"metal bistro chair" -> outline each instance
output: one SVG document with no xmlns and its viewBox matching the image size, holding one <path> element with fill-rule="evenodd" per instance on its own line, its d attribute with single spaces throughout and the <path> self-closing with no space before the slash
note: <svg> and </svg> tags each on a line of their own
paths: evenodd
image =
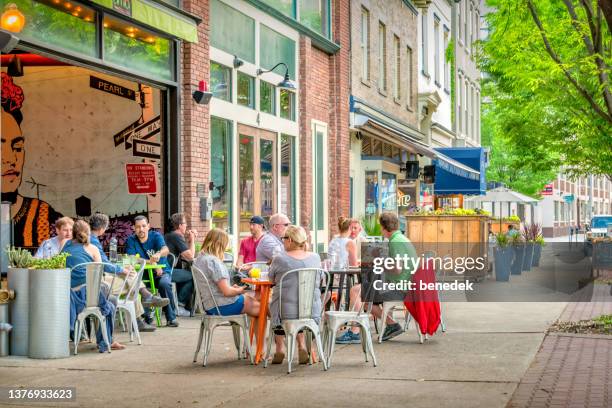
<svg viewBox="0 0 612 408">
<path fill-rule="evenodd" d="M 336 334 L 340 327 L 347 325 L 353 326 L 357 324 L 360 328 L 360 334 L 362 347 L 365 357 L 365 361 L 368 362 L 368 352 L 371 355 L 374 367 L 377 367 L 377 360 L 374 353 L 370 323 L 370 316 L 372 304 L 371 299 L 374 291 L 371 289 L 370 294 L 366 294 L 366 301 L 362 302 L 359 310 L 355 310 L 355 304 L 351 311 L 327 311 L 324 313 L 323 328 L 324 344 L 327 355 L 327 367 L 330 368 L 333 354 L 335 348 Z M 368 306 L 366 311 L 365 308 L 366 303 Z"/>
<path fill-rule="evenodd" d="M 320 296 L 319 290 L 315 293 L 317 278 L 320 282 L 323 275 L 326 277 L 325 282 L 329 282 L 330 278 L 328 271 L 318 268 L 302 268 L 288 271 L 281 277 L 279 285 L 279 312 L 281 319 L 281 324 L 285 334 L 285 340 L 287 352 L 288 369 L 288 373 L 291 373 L 291 368 L 296 349 L 297 335 L 300 330 L 307 329 L 311 332 L 315 340 L 317 347 L 317 351 L 322 362 L 325 371 L 328 369 L 327 360 L 324 353 L 321 335 L 321 327 L 314 321 L 312 313 L 312 307 L 314 302 L 315 296 Z M 298 318 L 283 318 L 282 304 L 283 284 L 287 278 L 293 274 L 298 274 Z M 267 367 L 272 345 L 275 327 L 270 323 L 270 328 L 266 356 L 264 363 L 264 368 Z M 326 284 L 324 294 L 322 299 L 326 299 L 329 285 Z"/>
<path fill-rule="evenodd" d="M 122 311 L 125 311 L 129 317 L 127 319 L 127 328 L 130 338 L 130 342 L 132 342 L 135 334 L 138 345 L 142 344 L 137 322 L 136 307 L 136 303 L 138 300 L 140 283 L 141 283 L 146 262 L 144 259 L 139 259 L 136 277 L 132 281 L 131 286 L 126 278 L 118 296 L 115 313 L 119 312 L 120 321 L 125 331 L 126 326 L 123 320 L 123 315 Z M 122 294 L 127 288 L 127 294 L 123 296 Z"/>
<path fill-rule="evenodd" d="M 249 318 L 247 314 L 224 316 L 220 315 L 219 307 L 213 295 L 209 280 L 203 272 L 193 264 L 192 269 L 194 277 L 196 296 L 196 302 L 198 302 L 203 313 L 196 350 L 194 354 L 193 362 L 196 362 L 198 354 L 203 344 L 204 348 L 203 365 L 205 367 L 211 350 L 213 333 L 215 328 L 221 326 L 231 326 L 233 334 L 234 342 L 238 356 L 238 360 L 242 359 L 241 348 L 241 342 L 240 329 L 244 340 L 244 347 L 249 356 L 251 364 L 254 364 L 254 358 L 248 338 Z M 202 291 L 208 291 L 215 305 L 218 315 L 207 315 L 203 303 L 201 296 Z"/>
<path fill-rule="evenodd" d="M 111 346 L 109 342 L 108 334 L 106 328 L 106 317 L 102 315 L 99 305 L 99 298 L 102 281 L 104 266 L 114 266 L 113 264 L 104 262 L 88 262 L 79 264 L 71 268 L 71 272 L 80 267 L 85 267 L 86 271 L 86 304 L 84 309 L 79 313 L 75 322 L 74 333 L 74 354 L 77 355 L 78 351 L 78 345 L 81 338 L 81 334 L 87 317 L 93 316 L 98 320 L 104 341 L 107 343 L 109 354 L 111 351 Z"/>
</svg>

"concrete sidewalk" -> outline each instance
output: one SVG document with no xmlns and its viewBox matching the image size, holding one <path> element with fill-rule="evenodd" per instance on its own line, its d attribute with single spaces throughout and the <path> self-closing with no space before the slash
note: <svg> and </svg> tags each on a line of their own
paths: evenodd
<svg viewBox="0 0 612 408">
<path fill-rule="evenodd" d="M 505 407 L 541 345 L 545 330 L 562 313 L 565 303 L 444 303 L 444 310 L 448 331 L 420 345 L 413 325 L 408 333 L 375 347 L 379 365 L 375 367 L 363 361 L 360 345 L 337 346 L 332 369 L 324 373 L 321 365 L 297 366 L 291 375 L 286 375 L 286 364 L 264 368 L 236 360 L 230 329 L 221 328 L 215 333 L 209 366 L 205 368 L 192 362 L 199 321 L 195 319 L 182 319 L 179 329 L 163 328 L 154 333 L 144 333 L 142 346 L 130 343 L 128 349 L 107 354 L 98 354 L 91 345 L 81 345 L 78 355 L 66 359 L 42 361 L 11 357 L 0 359 L 0 386 L 77 386 L 77 402 L 68 404 L 30 403 L 29 406 L 136 407 L 260 407 L 303 406 L 370 407 Z M 125 333 L 118 333 L 118 340 L 127 341 Z"/>
</svg>

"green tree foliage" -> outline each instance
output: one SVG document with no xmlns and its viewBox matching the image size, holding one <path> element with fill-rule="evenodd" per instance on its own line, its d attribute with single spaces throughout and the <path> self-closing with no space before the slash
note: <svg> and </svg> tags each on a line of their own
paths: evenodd
<svg viewBox="0 0 612 408">
<path fill-rule="evenodd" d="M 512 187 L 529 194 L 537 190 L 534 181 L 544 184 L 560 165 L 567 172 L 574 175 L 590 173 L 612 176 L 612 98 L 610 82 L 612 59 L 612 34 L 596 0 L 488 0 L 488 5 L 495 10 L 486 16 L 490 37 L 481 43 L 478 59 L 481 69 L 488 74 L 483 93 L 490 102 L 483 115 L 483 134 L 486 126 L 493 155 L 490 179 L 509 182 Z"/>
</svg>

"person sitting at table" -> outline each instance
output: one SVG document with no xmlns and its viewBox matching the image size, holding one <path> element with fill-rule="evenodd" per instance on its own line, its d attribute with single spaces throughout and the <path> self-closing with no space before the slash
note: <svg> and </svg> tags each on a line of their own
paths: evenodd
<svg viewBox="0 0 612 408">
<path fill-rule="evenodd" d="M 280 212 L 271 216 L 269 221 L 270 231 L 264 234 L 264 235 L 259 242 L 256 249 L 256 261 L 259 261 L 269 263 L 272 261 L 273 257 L 284 252 L 284 248 L 282 240 L 285 234 L 286 229 L 290 225 L 290 221 L 288 217 Z"/>
<path fill-rule="evenodd" d="M 350 231 L 351 219 L 342 217 L 339 217 L 338 222 L 339 234 L 330 241 L 328 248 L 328 257 L 335 260 L 336 265 L 331 265 L 332 268 L 338 265 L 342 267 L 350 267 L 358 266 L 357 249 L 356 243 L 350 237 Z"/>
<path fill-rule="evenodd" d="M 163 237 L 159 232 L 151 230 L 147 217 L 140 215 L 134 218 L 134 226 L 135 234 L 127 238 L 125 252 L 129 255 L 137 255 L 151 264 L 159 264 L 166 265 L 162 268 L 156 268 L 155 273 L 154 280 L 161 296 L 168 299 L 169 303 L 163 309 L 165 314 L 168 327 L 178 327 L 174 305 L 170 272 L 171 268 L 166 258 L 169 252 Z M 145 321 L 150 324 L 152 321 L 149 314 L 145 312 Z"/>
<path fill-rule="evenodd" d="M 66 242 L 72 239 L 72 231 L 74 223 L 73 219 L 69 217 L 60 217 L 55 223 L 55 230 L 57 235 L 44 241 L 43 242 L 38 249 L 34 257 L 36 258 L 43 259 L 50 258 L 60 253 Z"/>
<path fill-rule="evenodd" d="M 361 248 L 363 243 L 367 242 L 367 236 L 364 231 L 360 222 L 358 219 L 352 218 L 350 224 L 350 233 L 349 238 L 354 241 L 356 245 L 356 249 L 357 259 L 360 260 L 361 258 Z"/>
<path fill-rule="evenodd" d="M 115 274 L 117 276 L 106 276 L 105 281 L 109 288 L 111 295 L 118 296 L 126 294 L 136 276 L 133 272 L 133 268 L 129 267 L 105 265 L 104 271 L 111 274 Z M 139 288 L 139 292 L 141 296 L 137 298 L 135 307 L 138 327 L 139 331 L 148 332 L 156 331 L 156 326 L 145 322 L 141 317 L 144 313 L 144 307 L 163 307 L 168 304 L 168 300 L 152 294 L 146 287 L 142 281 Z M 96 213 L 89 218 L 91 231 L 90 240 L 91 244 L 97 247 L 100 253 L 102 262 L 110 263 L 99 239 L 104 235 L 109 225 L 109 218 L 106 214 Z M 125 293 L 119 293 L 123 287 Z M 124 285 L 126 278 L 129 285 Z"/>
<path fill-rule="evenodd" d="M 417 256 L 416 249 L 407 237 L 404 236 L 399 229 L 399 220 L 397 214 L 390 212 L 384 212 L 379 217 L 379 222 L 381 226 L 383 236 L 388 239 L 388 258 L 406 257 L 416 260 Z M 384 301 L 403 301 L 407 292 L 398 290 L 378 290 L 374 289 L 372 299 L 373 306 L 371 312 L 378 319 L 382 318 L 382 308 L 381 306 Z M 394 268 L 385 271 L 385 282 L 411 281 L 414 271 L 412 266 L 409 265 L 401 269 Z M 403 328 L 389 314 L 386 318 L 387 325 L 382 336 L 382 341 L 386 341 L 403 333 Z M 359 332 L 359 327 L 354 326 L 336 339 L 336 344 L 361 344 L 361 340 Z M 352 286 L 350 293 L 350 300 L 351 310 L 360 310 L 361 306 L 361 298 L 362 284 Z M 365 288 L 367 295 L 372 289 L 372 284 Z"/>
<path fill-rule="evenodd" d="M 256 251 L 258 244 L 264 235 L 265 225 L 264 219 L 260 216 L 254 216 L 250 219 L 249 228 L 251 235 L 240 242 L 239 254 L 237 260 L 236 267 L 240 268 L 243 264 L 257 261 Z"/>
<path fill-rule="evenodd" d="M 176 257 L 177 263 L 172 273 L 172 282 L 176 283 L 177 289 L 178 305 L 177 316 L 190 316 L 190 311 L 192 307 L 191 302 L 193 291 L 193 280 L 190 268 L 190 263 L 194 261 L 196 255 L 195 244 L 197 236 L 197 231 L 187 229 L 186 216 L 182 213 L 175 213 L 170 218 L 170 224 L 172 231 L 166 234 L 164 238 L 170 252 Z"/>
<path fill-rule="evenodd" d="M 194 266 L 205 275 L 210 286 L 210 292 L 206 286 L 204 279 L 198 271 L 194 270 L 196 281 L 205 312 L 209 315 L 236 315 L 245 313 L 253 317 L 259 316 L 260 303 L 245 292 L 245 288 L 237 285 L 230 285 L 230 276 L 223 262 L 225 250 L 229 243 L 229 237 L 226 232 L 215 227 L 205 236 L 200 254 L 194 262 Z M 215 308 L 215 301 L 219 309 Z"/>
<path fill-rule="evenodd" d="M 101 262 L 100 252 L 96 246 L 92 245 L 89 239 L 90 235 L 90 227 L 84 220 L 77 220 L 73 226 L 73 239 L 65 244 L 61 252 L 69 254 L 66 260 L 66 267 L 71 269 L 70 315 L 71 336 L 74 337 L 74 325 L 78 315 L 86 307 L 86 270 L 85 266 L 75 267 L 80 264 L 91 262 Z M 115 307 L 111 302 L 107 300 L 102 290 L 99 292 L 99 305 L 102 315 L 106 317 L 106 327 L 112 350 L 122 350 L 127 346 L 112 341 L 113 327 L 113 319 Z M 102 353 L 108 351 L 108 345 L 104 342 L 100 328 L 97 332 L 97 343 L 99 351 Z"/>
<path fill-rule="evenodd" d="M 320 258 L 318 254 L 306 250 L 308 237 L 305 231 L 302 227 L 291 225 L 286 230 L 283 241 L 285 251 L 273 258 L 269 271 L 269 279 L 278 286 L 284 274 L 290 270 L 302 268 L 320 268 Z M 279 364 L 283 362 L 285 356 L 284 333 L 281 326 L 280 306 L 279 302 L 280 290 L 274 290 L 272 296 L 270 307 L 271 324 L 275 329 L 275 339 L 276 351 L 272 360 L 272 364 Z M 282 307 L 282 316 L 289 319 L 298 317 L 298 274 L 293 274 L 283 280 Z M 320 279 L 316 279 L 312 312 L 314 320 L 319 324 L 322 310 L 321 302 Z M 306 348 L 304 334 L 300 333 L 297 337 L 299 360 L 300 364 L 307 364 L 309 360 L 309 353 Z"/>
</svg>

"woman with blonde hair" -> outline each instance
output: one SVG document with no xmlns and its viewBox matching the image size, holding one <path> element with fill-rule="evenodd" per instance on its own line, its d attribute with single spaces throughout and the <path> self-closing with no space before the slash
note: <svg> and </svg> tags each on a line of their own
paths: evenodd
<svg viewBox="0 0 612 408">
<path fill-rule="evenodd" d="M 350 237 L 350 229 L 352 221 L 350 218 L 339 217 L 338 221 L 339 235 L 332 239 L 329 244 L 328 255 L 330 258 L 335 260 L 336 264 L 342 267 L 358 266 L 357 245 Z M 337 265 L 332 265 L 333 267 Z"/>
<path fill-rule="evenodd" d="M 274 281 L 276 285 L 280 284 L 281 279 L 285 273 L 291 270 L 303 268 L 320 268 L 320 258 L 318 254 L 307 251 L 307 245 L 308 236 L 302 227 L 291 225 L 286 230 L 282 238 L 285 251 L 273 258 L 269 271 L 270 280 Z M 298 292 L 299 283 L 297 274 L 292 274 L 283 281 L 282 306 L 283 317 L 291 319 L 298 316 Z M 272 364 L 281 364 L 286 354 L 283 338 L 285 332 L 281 329 L 275 329 L 275 337 L 276 351 L 272 360 Z M 274 290 L 270 305 L 271 325 L 276 328 L 281 325 L 280 306 L 279 302 L 280 290 Z M 319 324 L 321 313 L 321 302 L 320 279 L 317 279 L 314 291 L 314 299 L 312 309 L 312 314 L 315 321 Z M 308 364 L 309 357 L 303 333 L 297 335 L 299 360 L 300 364 Z"/>
<path fill-rule="evenodd" d="M 194 262 L 194 266 L 205 275 L 210 285 L 210 292 L 203 278 L 197 270 L 193 271 L 199 290 L 201 299 L 206 313 L 210 315 L 235 315 L 243 313 L 256 317 L 259 313 L 259 302 L 250 296 L 245 295 L 245 288 L 235 285 L 230 285 L 230 276 L 223 262 L 225 250 L 229 243 L 229 236 L 222 229 L 214 228 L 204 238 L 200 254 Z M 219 309 L 215 308 L 215 301 Z"/>
</svg>

